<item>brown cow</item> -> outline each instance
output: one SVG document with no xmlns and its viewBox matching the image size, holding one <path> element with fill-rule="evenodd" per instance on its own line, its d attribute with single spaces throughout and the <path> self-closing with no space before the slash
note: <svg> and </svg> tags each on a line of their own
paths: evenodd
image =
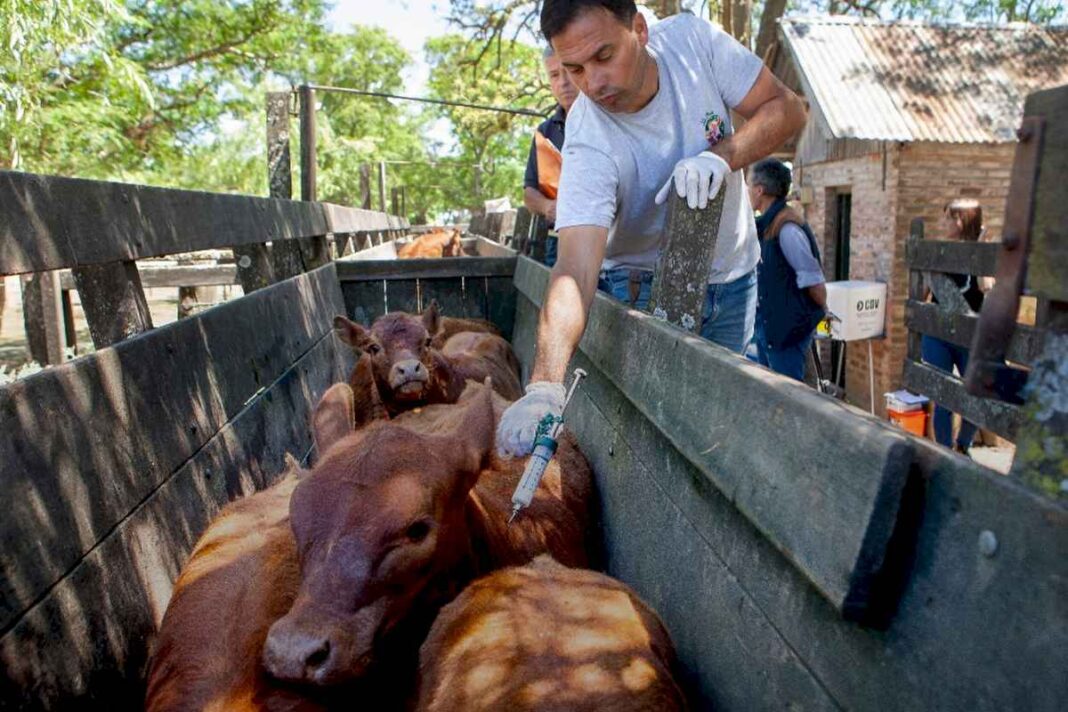
<svg viewBox="0 0 1068 712">
<path fill-rule="evenodd" d="M 397 250 L 398 259 L 434 258 L 447 257 L 459 257 L 464 255 L 461 237 L 461 231 L 457 229 L 448 229 L 429 232 L 417 237 L 410 242 L 401 246 Z"/>
<path fill-rule="evenodd" d="M 309 698 L 273 684 L 258 663 L 269 626 L 291 608 L 300 580 L 295 546 L 289 520 L 289 498 L 298 481 L 294 465 L 289 475 L 269 489 L 231 504 L 216 518 L 202 536 L 179 577 L 161 625 L 149 671 L 146 709 L 150 712 L 177 710 L 248 710 L 265 709 L 318 710 L 324 707 Z"/>
<path fill-rule="evenodd" d="M 684 696 L 672 676 L 676 656 L 668 633 L 655 612 L 624 584 L 594 571 L 568 568 L 543 555 L 526 566 L 503 569 L 475 582 L 441 611 L 420 651 L 419 712 L 475 712 L 491 710 L 567 710 L 571 712 L 664 712 L 687 709 Z"/>
<path fill-rule="evenodd" d="M 522 460 L 508 469 L 492 469 L 495 413 L 508 404 L 483 384 L 472 384 L 456 405 L 434 405 L 401 414 L 395 420 L 374 422 L 354 434 L 341 437 L 296 489 L 291 502 L 291 518 L 301 562 L 302 584 L 292 609 L 271 628 L 264 650 L 264 666 L 277 677 L 294 682 L 333 684 L 364 676 L 375 677 L 384 669 L 415 671 L 417 650 L 438 609 L 478 575 L 503 565 L 523 562 L 546 551 L 577 565 L 587 564 L 585 523 L 593 484 L 588 465 L 570 441 L 563 443 L 533 503 L 512 527 L 504 528 L 510 509 L 510 496 L 522 471 Z M 339 412 L 333 422 L 344 423 L 346 415 Z M 343 383 L 331 391 L 349 391 Z"/>
<path fill-rule="evenodd" d="M 335 316 L 334 327 L 339 337 L 358 351 L 371 354 L 375 379 L 384 406 L 391 415 L 422 405 L 455 402 L 463 391 L 468 380 L 482 381 L 489 376 L 496 391 L 509 400 L 514 400 L 522 396 L 518 361 L 508 342 L 493 333 L 464 331 L 454 334 L 439 348 L 434 348 L 433 337 L 441 331 L 441 323 L 437 307 L 435 302 L 419 317 L 402 312 L 392 312 L 377 319 L 369 330 L 343 316 Z"/>
</svg>

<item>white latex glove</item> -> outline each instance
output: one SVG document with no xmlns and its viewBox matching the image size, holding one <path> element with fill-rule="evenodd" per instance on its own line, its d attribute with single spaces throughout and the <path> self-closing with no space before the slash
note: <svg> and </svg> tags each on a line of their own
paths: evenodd
<svg viewBox="0 0 1068 712">
<path fill-rule="evenodd" d="M 716 197 L 730 169 L 728 164 L 722 157 L 706 150 L 695 157 L 683 159 L 677 163 L 672 175 L 660 190 L 655 197 L 655 203 L 659 205 L 665 202 L 668 196 L 670 186 L 673 180 L 678 196 L 687 198 L 687 204 L 690 209 L 705 209 L 708 203 Z"/>
<path fill-rule="evenodd" d="M 499 422 L 496 435 L 497 451 L 501 457 L 520 457 L 528 455 L 532 452 L 538 424 L 547 413 L 560 417 L 563 411 L 566 395 L 564 384 L 548 382 L 535 382 L 528 385 L 525 390 L 526 394 L 506 409 Z"/>
</svg>

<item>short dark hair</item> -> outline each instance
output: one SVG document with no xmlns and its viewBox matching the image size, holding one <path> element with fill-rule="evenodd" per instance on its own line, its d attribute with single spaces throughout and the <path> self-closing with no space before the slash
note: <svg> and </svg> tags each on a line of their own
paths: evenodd
<svg viewBox="0 0 1068 712">
<path fill-rule="evenodd" d="M 790 169 L 782 162 L 774 158 L 767 158 L 760 161 L 753 166 L 751 173 L 751 183 L 762 187 L 767 194 L 779 198 L 786 198 L 790 190 L 792 179 Z"/>
<path fill-rule="evenodd" d="M 551 42 L 552 38 L 560 33 L 577 17 L 584 12 L 591 9 L 602 8 L 610 12 L 617 20 L 629 26 L 638 10 L 634 0 L 544 0 L 540 17 L 541 31 L 547 41 Z"/>
</svg>

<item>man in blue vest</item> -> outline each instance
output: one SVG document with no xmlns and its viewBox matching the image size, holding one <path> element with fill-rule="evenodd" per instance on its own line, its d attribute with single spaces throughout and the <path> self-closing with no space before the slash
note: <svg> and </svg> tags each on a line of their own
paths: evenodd
<svg viewBox="0 0 1068 712">
<path fill-rule="evenodd" d="M 556 217 L 556 194 L 558 187 L 561 158 L 559 153 L 546 159 L 555 162 L 551 170 L 541 170 L 542 158 L 547 156 L 545 150 L 539 154 L 536 136 L 531 145 L 524 178 L 524 204 L 530 212 L 542 216 L 547 222 L 548 227 L 552 230 Z M 567 113 L 578 96 L 578 91 L 563 68 L 551 45 L 543 53 L 544 67 L 549 80 L 550 90 L 558 105 L 552 116 L 537 127 L 536 131 L 558 151 L 563 147 L 565 136 L 565 124 Z M 551 235 L 546 238 L 545 263 L 551 267 L 556 261 L 558 237 Z M 547 188 L 552 195 L 545 194 Z"/>
<path fill-rule="evenodd" d="M 800 215 L 785 204 L 791 183 L 790 169 L 780 161 L 770 158 L 757 162 L 751 171 L 749 190 L 751 203 L 759 213 L 756 224 L 761 250 L 761 261 L 757 271 L 758 302 L 753 341 L 757 354 L 751 358 L 777 372 L 800 381 L 804 379 L 806 355 L 812 341 L 814 329 L 826 312 L 826 289 L 818 248 L 811 230 Z"/>
</svg>

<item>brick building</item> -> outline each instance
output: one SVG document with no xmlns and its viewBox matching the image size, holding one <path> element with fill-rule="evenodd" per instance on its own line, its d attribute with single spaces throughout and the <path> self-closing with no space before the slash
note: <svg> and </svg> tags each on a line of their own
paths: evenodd
<svg viewBox="0 0 1068 712">
<path fill-rule="evenodd" d="M 884 281 L 888 286 L 886 338 L 872 343 L 877 413 L 883 414 L 882 393 L 899 387 L 906 348 L 904 309 L 908 282 L 904 246 L 912 218 L 925 218 L 927 238 L 941 238 L 940 218 L 943 206 L 954 197 L 971 197 L 981 202 L 988 236 L 1000 237 L 1018 126 L 1027 93 L 1068 83 L 1068 29 L 1027 26 L 932 25 L 913 22 L 886 22 L 826 16 L 783 18 L 778 41 L 764 59 L 778 77 L 805 97 L 811 114 L 808 123 L 791 147 L 795 188 L 823 252 L 824 267 L 828 280 L 851 279 Z M 865 409 L 869 406 L 868 353 L 864 343 L 846 345 L 844 381 L 848 400 Z"/>
</svg>

